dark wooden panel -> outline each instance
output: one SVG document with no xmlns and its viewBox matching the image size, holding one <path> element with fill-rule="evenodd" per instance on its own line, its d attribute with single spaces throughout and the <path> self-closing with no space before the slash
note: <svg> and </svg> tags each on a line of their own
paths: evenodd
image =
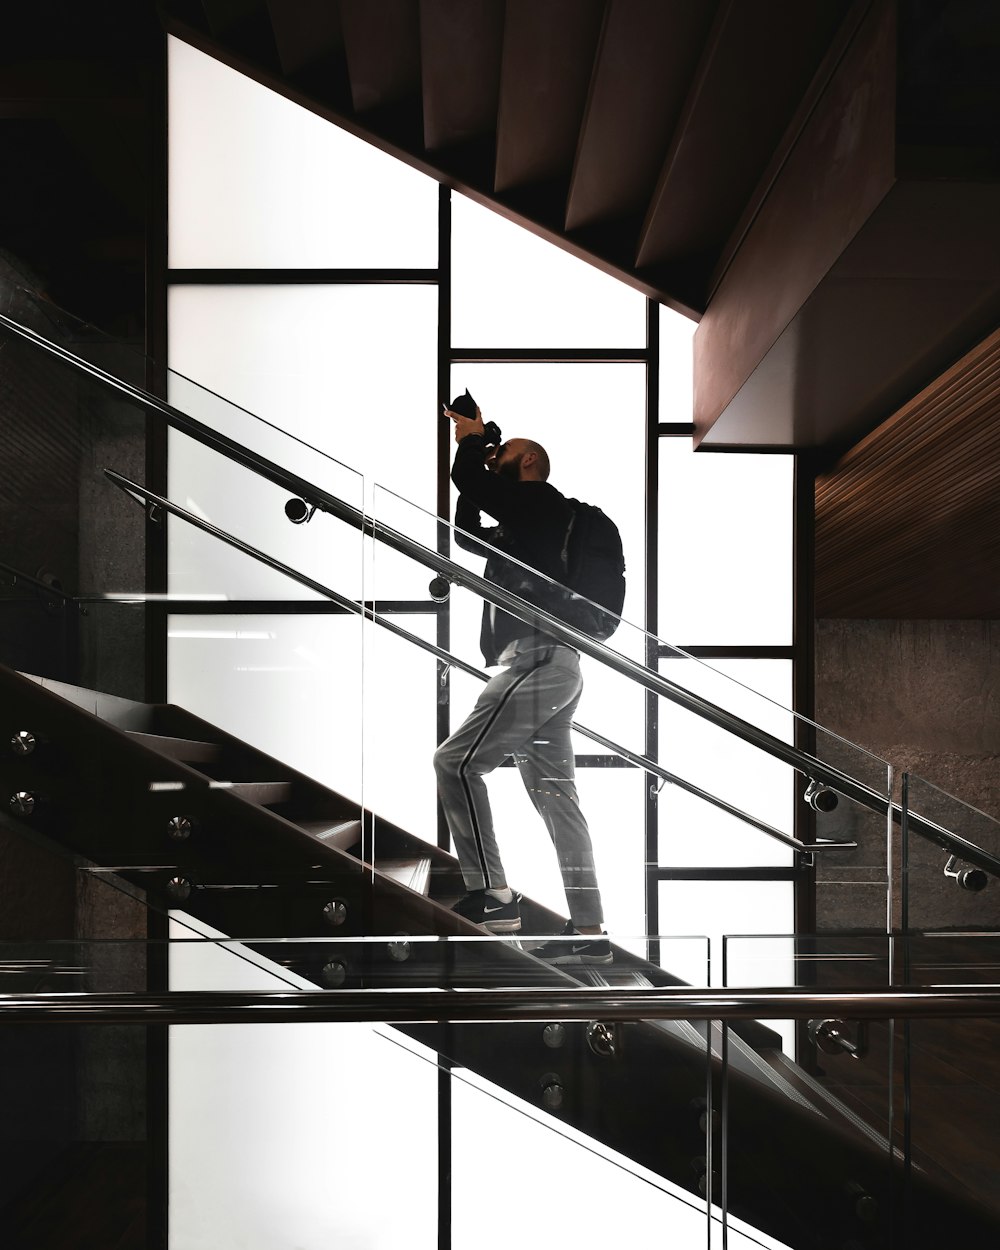
<svg viewBox="0 0 1000 1250">
<path fill-rule="evenodd" d="M 279 61 L 266 0 L 202 0 L 209 27 L 213 37 L 225 40 L 229 46 L 263 64 L 277 68 Z"/>
<path fill-rule="evenodd" d="M 850 0 L 818 0 L 806 5 L 797 0 L 727 0 L 720 9 L 681 124 L 662 171 L 645 224 L 638 255 L 639 266 L 668 261 L 693 253 L 717 257 L 792 117 L 850 5 Z"/>
<path fill-rule="evenodd" d="M 355 110 L 361 112 L 392 104 L 411 95 L 419 95 L 420 81 L 419 45 L 419 10 L 413 0 L 340 0 L 341 19 Z"/>
<path fill-rule="evenodd" d="M 330 0 L 268 0 L 268 8 L 282 71 L 291 76 L 297 75 L 309 66 L 343 53 L 343 36 L 338 5 Z"/>
<path fill-rule="evenodd" d="M 420 0 L 420 30 L 425 138 L 425 146 L 430 151 L 463 143 L 484 135 L 494 136 L 497 118 L 504 23 L 504 0 Z"/>
<path fill-rule="evenodd" d="M 501 192 L 529 184 L 568 177 L 572 169 L 604 11 L 604 0 L 551 0 L 543 5 L 534 0 L 507 0 L 499 110 L 495 186 Z"/>
<path fill-rule="evenodd" d="M 605 18 L 576 159 L 566 215 L 566 229 L 573 230 L 611 218 L 644 215 L 699 58 L 714 11 L 714 3 L 692 5 L 684 0 L 611 0 Z"/>
<path fill-rule="evenodd" d="M 845 455 L 832 471 L 819 477 L 816 486 L 816 611 L 818 617 L 984 619 L 1000 618 L 1000 357 L 1000 334 L 998 330 Z"/>
<path fill-rule="evenodd" d="M 711 446 L 762 444 L 828 449 L 827 464 L 913 396 L 1000 322 L 1000 182 L 959 183 L 943 180 L 931 182 L 897 182 L 703 438 Z"/>
<path fill-rule="evenodd" d="M 700 439 L 711 428 L 891 187 L 894 174 L 894 75 L 895 27 L 893 6 L 886 0 L 876 1 L 781 170 L 709 306 L 695 336 L 695 419 Z"/>
</svg>

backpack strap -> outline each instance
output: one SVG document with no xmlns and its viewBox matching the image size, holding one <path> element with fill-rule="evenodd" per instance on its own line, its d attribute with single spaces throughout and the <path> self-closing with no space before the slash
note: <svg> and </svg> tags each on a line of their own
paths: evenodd
<svg viewBox="0 0 1000 1250">
<path fill-rule="evenodd" d="M 569 547 L 572 534 L 577 515 L 576 509 L 570 504 L 570 519 L 565 534 L 561 554 L 561 560 L 564 571 L 568 574 L 569 568 Z"/>
</svg>

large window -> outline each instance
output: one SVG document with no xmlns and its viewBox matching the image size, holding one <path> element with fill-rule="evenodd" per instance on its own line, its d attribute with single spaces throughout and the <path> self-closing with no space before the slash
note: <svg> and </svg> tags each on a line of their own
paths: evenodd
<svg viewBox="0 0 1000 1250">
<path fill-rule="evenodd" d="M 557 488 L 603 507 L 621 529 L 627 560 L 626 620 L 612 645 L 674 682 L 791 741 L 793 460 L 781 454 L 697 454 L 691 442 L 691 323 L 464 197 L 443 192 L 429 180 L 194 50 L 170 43 L 170 396 L 174 402 L 300 474 L 462 560 L 436 516 L 449 495 L 450 430 L 441 431 L 440 402 L 468 388 L 505 435 L 533 437 L 548 448 Z M 328 605 L 322 596 L 170 521 L 168 696 L 366 805 L 378 820 L 390 821 L 431 842 L 442 838 L 430 759 L 437 741 L 463 719 L 480 689 L 474 679 Z M 609 929 L 618 940 L 669 961 L 649 937 L 707 933 L 715 954 L 725 932 L 790 932 L 797 870 L 791 852 L 759 826 L 793 832 L 792 771 L 587 659 L 579 720 L 688 784 L 675 784 L 579 737 L 578 786 L 591 825 Z M 168 448 L 170 493 L 190 510 L 353 600 L 368 599 L 412 632 L 475 663 L 481 604 L 469 595 L 438 604 L 428 593 L 429 574 L 321 517 L 309 525 L 289 525 L 282 495 L 178 435 Z M 564 914 L 562 883 L 515 770 L 501 767 L 489 783 L 510 879 L 518 888 Z"/>
</svg>

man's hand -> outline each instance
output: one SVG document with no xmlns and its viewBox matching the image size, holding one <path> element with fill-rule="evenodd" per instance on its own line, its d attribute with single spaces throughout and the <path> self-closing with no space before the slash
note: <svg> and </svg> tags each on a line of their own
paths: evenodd
<svg viewBox="0 0 1000 1250">
<path fill-rule="evenodd" d="M 468 418 L 445 407 L 443 414 L 455 422 L 455 442 L 459 443 L 470 434 L 485 435 L 485 431 L 480 410 L 477 406 L 475 419 Z"/>
</svg>

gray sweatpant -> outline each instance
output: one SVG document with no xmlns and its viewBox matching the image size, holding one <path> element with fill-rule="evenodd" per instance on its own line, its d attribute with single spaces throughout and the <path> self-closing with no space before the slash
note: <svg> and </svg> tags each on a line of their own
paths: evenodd
<svg viewBox="0 0 1000 1250">
<path fill-rule="evenodd" d="M 570 728 L 582 691 L 579 654 L 570 647 L 556 645 L 516 652 L 502 672 L 491 678 L 464 724 L 437 749 L 434 758 L 439 794 L 468 890 L 505 887 L 507 882 L 496 841 L 484 775 L 496 769 L 508 755 L 513 755 L 529 797 L 543 820 L 556 849 L 571 918 L 576 928 L 603 924 L 602 904 L 596 879 L 590 833 L 578 800 Z"/>
</svg>

